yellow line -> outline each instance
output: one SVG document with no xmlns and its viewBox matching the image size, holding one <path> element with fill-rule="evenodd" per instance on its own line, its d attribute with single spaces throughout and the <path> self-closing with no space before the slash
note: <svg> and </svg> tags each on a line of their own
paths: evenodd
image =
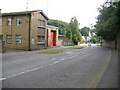
<svg viewBox="0 0 120 90">
<path fill-rule="evenodd" d="M 108 60 L 104 60 L 106 61 L 101 64 L 99 69 L 94 76 L 96 77 L 92 78 L 92 80 L 89 85 L 88 88 L 96 88 L 98 84 L 99 84 L 104 73 L 107 68 L 109 63 L 111 59 L 111 51 L 109 51 L 109 55 L 107 59 Z"/>
</svg>

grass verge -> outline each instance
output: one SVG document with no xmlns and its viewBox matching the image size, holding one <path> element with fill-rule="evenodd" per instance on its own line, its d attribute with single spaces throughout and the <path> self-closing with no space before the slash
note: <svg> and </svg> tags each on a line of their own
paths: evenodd
<svg viewBox="0 0 120 90">
<path fill-rule="evenodd" d="M 69 46 L 69 48 L 74 49 L 82 49 L 84 47 L 82 46 Z"/>
<path fill-rule="evenodd" d="M 38 52 L 38 54 L 51 54 L 62 53 L 64 51 L 62 50 L 48 50 L 46 51 Z"/>
</svg>

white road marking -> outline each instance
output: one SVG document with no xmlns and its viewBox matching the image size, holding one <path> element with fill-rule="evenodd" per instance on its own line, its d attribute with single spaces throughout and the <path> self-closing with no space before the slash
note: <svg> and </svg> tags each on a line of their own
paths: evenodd
<svg viewBox="0 0 120 90">
<path fill-rule="evenodd" d="M 55 60 L 57 58 L 52 58 L 52 60 Z"/>
<path fill-rule="evenodd" d="M 57 61 L 55 62 L 53 63 L 55 64 L 60 62 L 61 61 Z"/>
<path fill-rule="evenodd" d="M 70 59 L 71 59 L 77 56 L 78 55 L 74 55 L 74 56 L 67 58 Z"/>
<path fill-rule="evenodd" d="M 36 68 L 34 69 L 32 70 L 34 71 L 39 70 L 41 68 Z"/>
<path fill-rule="evenodd" d="M 69 54 L 73 52 L 65 52 Z"/>
<path fill-rule="evenodd" d="M 63 58 L 61 59 L 59 60 L 66 60 Z"/>
<path fill-rule="evenodd" d="M 36 68 L 34 69 L 28 70 L 15 74 L 7 76 L 5 79 L 1 79 L 4 80 L 8 78 L 11 78 L 17 76 L 30 72 L 35 71 L 41 68 Z"/>
<path fill-rule="evenodd" d="M 49 66 L 56 64 L 62 61 L 57 61 L 52 63 L 51 63 L 47 65 L 41 66 L 37 68 L 32 69 L 23 71 L 22 72 L 11 75 L 8 76 L 4 78 L 0 78 L 0 81 L 6 80 L 6 79 L 15 77 L 26 73 L 38 70 L 46 67 Z M 71 59 L 79 55 L 75 55 L 71 57 L 65 59 L 65 58 L 60 59 L 60 60 L 64 60 Z M 53 58 L 51 59 L 55 59 L 57 58 Z"/>
</svg>

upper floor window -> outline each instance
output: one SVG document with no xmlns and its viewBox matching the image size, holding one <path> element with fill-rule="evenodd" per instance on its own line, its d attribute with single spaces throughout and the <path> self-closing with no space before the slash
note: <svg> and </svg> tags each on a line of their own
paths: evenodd
<svg viewBox="0 0 120 90">
<path fill-rule="evenodd" d="M 7 21 L 7 25 L 10 26 L 12 25 L 12 18 L 8 18 Z"/>
<path fill-rule="evenodd" d="M 39 23 L 38 23 L 40 27 L 45 27 L 45 20 L 40 20 L 39 18 Z"/>
<path fill-rule="evenodd" d="M 17 25 L 21 25 L 22 21 L 20 17 L 17 17 L 16 19 L 16 23 Z"/>
<path fill-rule="evenodd" d="M 0 25 L 2 25 L 2 20 L 0 16 Z"/>
<path fill-rule="evenodd" d="M 45 36 L 45 29 L 43 28 L 38 28 L 38 35 L 41 36 Z"/>
</svg>

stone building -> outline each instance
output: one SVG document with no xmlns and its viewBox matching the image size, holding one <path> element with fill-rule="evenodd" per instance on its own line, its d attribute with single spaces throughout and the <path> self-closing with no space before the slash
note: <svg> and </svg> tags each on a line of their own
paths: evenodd
<svg viewBox="0 0 120 90">
<path fill-rule="evenodd" d="M 38 49 L 47 48 L 47 24 L 48 18 L 44 13 L 42 10 L 35 10 L 33 11 L 27 11 L 19 12 L 7 13 L 3 13 L 2 16 L 2 32 L 0 32 L 0 38 L 1 36 L 3 43 L 4 41 L 4 45 L 5 49 L 9 49 L 26 50 L 34 50 Z"/>
</svg>

